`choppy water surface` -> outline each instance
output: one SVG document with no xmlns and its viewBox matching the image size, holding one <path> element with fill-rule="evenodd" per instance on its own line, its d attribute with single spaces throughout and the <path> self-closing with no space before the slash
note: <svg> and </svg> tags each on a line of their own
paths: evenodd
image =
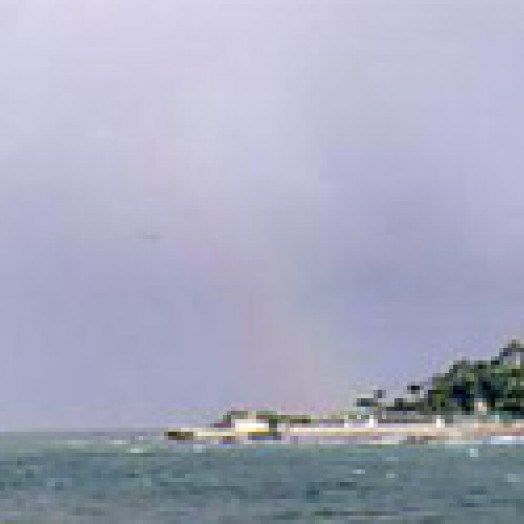
<svg viewBox="0 0 524 524">
<path fill-rule="evenodd" d="M 524 522 L 524 446 L 360 447 L 339 446 L 325 447 L 294 447 L 274 446 L 241 448 L 237 447 L 193 448 L 167 443 L 157 436 L 121 435 L 12 435 L 0 437 L 0 523 L 112 523 L 303 522 L 470 522 L 503 523 Z"/>
</svg>

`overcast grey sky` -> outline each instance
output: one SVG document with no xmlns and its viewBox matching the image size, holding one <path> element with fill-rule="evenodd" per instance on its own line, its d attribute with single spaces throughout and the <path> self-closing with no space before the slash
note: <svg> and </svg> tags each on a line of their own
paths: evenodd
<svg viewBox="0 0 524 524">
<path fill-rule="evenodd" d="M 5 428 L 163 425 L 195 411 L 202 413 L 242 405 L 275 405 L 290 409 L 341 407 L 354 393 L 374 384 L 392 386 L 428 375 L 458 355 L 487 356 L 510 337 L 522 335 L 524 323 L 524 143 L 524 5 L 516 1 L 349 1 L 0 0 L 0 427 Z"/>
</svg>

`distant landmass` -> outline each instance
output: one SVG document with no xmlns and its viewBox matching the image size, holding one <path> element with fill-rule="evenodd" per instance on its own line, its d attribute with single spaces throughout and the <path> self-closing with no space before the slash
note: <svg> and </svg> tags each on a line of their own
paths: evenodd
<svg viewBox="0 0 524 524">
<path fill-rule="evenodd" d="M 166 430 L 166 437 L 172 440 L 214 442 L 245 442 L 264 440 L 292 442 L 304 441 L 331 442 L 336 440 L 351 443 L 380 443 L 487 440 L 494 441 L 507 438 L 514 442 L 524 442 L 524 344 L 518 340 L 512 340 L 492 358 L 485 360 L 471 360 L 463 359 L 453 362 L 445 372 L 436 374 L 421 382 L 412 382 L 406 386 L 404 395 L 388 400 L 385 389 L 377 389 L 355 401 L 355 405 L 349 409 L 327 414 L 295 413 L 283 413 L 273 410 L 255 410 L 233 409 L 205 428 L 182 428 Z"/>
</svg>

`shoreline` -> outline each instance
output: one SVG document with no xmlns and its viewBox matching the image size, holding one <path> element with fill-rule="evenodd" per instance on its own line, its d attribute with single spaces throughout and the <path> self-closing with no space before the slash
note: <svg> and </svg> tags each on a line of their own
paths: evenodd
<svg viewBox="0 0 524 524">
<path fill-rule="evenodd" d="M 169 429 L 163 433 L 168 441 L 194 443 L 245 444 L 264 441 L 288 443 L 314 442 L 323 443 L 338 442 L 350 444 L 402 443 L 461 442 L 498 440 L 512 442 L 524 442 L 524 420 L 510 423 L 488 422 L 479 422 L 457 423 L 441 426 L 433 424 L 382 424 L 374 426 L 348 425 L 339 427 L 295 426 L 279 428 L 273 431 L 239 431 L 234 428 L 191 428 Z"/>
</svg>

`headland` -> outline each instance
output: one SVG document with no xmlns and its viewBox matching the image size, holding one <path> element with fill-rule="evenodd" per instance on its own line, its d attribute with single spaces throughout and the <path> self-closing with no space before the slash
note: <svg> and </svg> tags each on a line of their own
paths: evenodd
<svg viewBox="0 0 524 524">
<path fill-rule="evenodd" d="M 517 340 L 512 340 L 499 351 L 497 355 L 487 360 L 460 360 L 453 362 L 445 372 L 435 374 L 428 379 L 408 384 L 403 395 L 389 399 L 384 389 L 378 389 L 357 399 L 350 409 L 328 414 L 291 414 L 268 410 L 230 410 L 217 421 L 205 427 L 182 427 L 165 430 L 165 437 L 172 441 L 198 443 L 243 444 L 257 442 L 288 443 L 398 444 L 409 443 L 466 443 L 470 442 L 495 443 L 524 443 L 524 344 Z"/>
</svg>

